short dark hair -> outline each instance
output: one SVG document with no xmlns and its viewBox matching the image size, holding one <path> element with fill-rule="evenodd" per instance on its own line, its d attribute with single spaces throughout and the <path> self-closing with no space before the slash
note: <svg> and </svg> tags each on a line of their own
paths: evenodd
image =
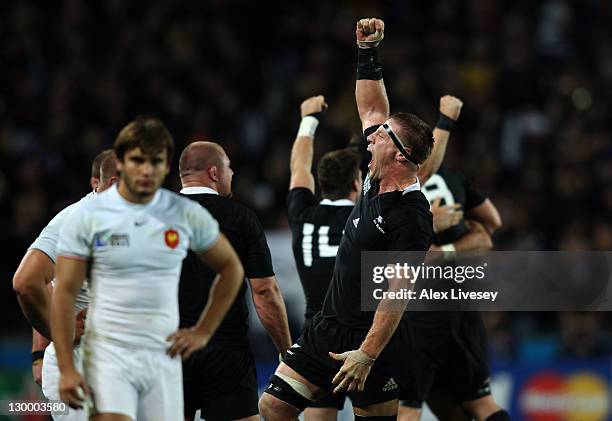
<svg viewBox="0 0 612 421">
<path fill-rule="evenodd" d="M 346 198 L 351 192 L 353 187 L 352 184 L 355 179 L 359 177 L 360 158 L 356 147 L 349 147 L 326 153 L 321 159 L 318 164 L 317 171 L 318 181 L 321 191 L 322 197 L 332 200 L 336 200 Z"/>
<path fill-rule="evenodd" d="M 99 180 L 101 173 L 101 167 L 110 157 L 115 155 L 114 149 L 106 149 L 95 157 L 92 163 L 91 170 L 91 177 L 98 178 Z"/>
<path fill-rule="evenodd" d="M 414 114 L 401 112 L 395 113 L 390 116 L 400 129 L 395 132 L 401 142 L 406 148 L 410 148 L 410 154 L 418 164 L 422 164 L 430 154 L 433 148 L 434 140 L 432 130 L 429 125 Z"/>
<path fill-rule="evenodd" d="M 138 117 L 126 125 L 119 133 L 115 142 L 114 148 L 118 159 L 122 161 L 126 152 L 136 148 L 140 148 L 144 154 L 155 155 L 166 149 L 169 163 L 171 162 L 174 152 L 174 142 L 170 133 L 162 121 L 157 118 L 151 117 Z"/>
</svg>

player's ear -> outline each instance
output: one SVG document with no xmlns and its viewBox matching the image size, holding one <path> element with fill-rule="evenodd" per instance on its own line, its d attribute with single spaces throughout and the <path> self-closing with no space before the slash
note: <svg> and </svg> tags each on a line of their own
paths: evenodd
<svg viewBox="0 0 612 421">
<path fill-rule="evenodd" d="M 219 176 L 217 168 L 217 166 L 213 165 L 209 167 L 207 171 L 209 176 L 211 179 L 212 180 L 216 182 L 219 181 Z"/>
<path fill-rule="evenodd" d="M 100 182 L 99 178 L 95 177 L 92 176 L 90 179 L 90 185 L 93 191 L 97 190 L 98 187 Z"/>
</svg>

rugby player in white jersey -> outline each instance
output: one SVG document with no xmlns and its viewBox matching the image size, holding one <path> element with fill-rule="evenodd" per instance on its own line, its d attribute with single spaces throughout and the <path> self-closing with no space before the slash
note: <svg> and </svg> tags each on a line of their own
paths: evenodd
<svg viewBox="0 0 612 421">
<path fill-rule="evenodd" d="M 160 187 L 168 173 L 174 147 L 172 137 L 161 121 L 153 118 L 138 118 L 122 129 L 115 143 L 120 179 L 119 187 L 113 187 L 77 209 L 60 231 L 56 272 L 57 284 L 53 297 L 51 326 L 60 370 L 60 396 L 74 407 L 86 406 L 91 420 L 183 420 L 183 407 L 181 361 L 176 356 L 188 357 L 194 351 L 206 345 L 235 298 L 243 281 L 243 268 L 234 250 L 219 230 L 217 222 L 197 203 Z M 193 328 L 178 330 L 178 286 L 181 263 L 189 248 L 197 252 L 206 264 L 219 274 L 201 318 Z M 83 376 L 75 368 L 71 350 L 74 330 L 72 310 L 77 292 L 89 274 L 90 302 L 83 344 Z"/>
<path fill-rule="evenodd" d="M 33 325 L 33 372 L 36 383 L 41 384 L 44 396 L 50 400 L 59 400 L 59 372 L 54 347 L 47 337 L 37 331 L 36 328 L 50 336 L 50 305 L 55 265 L 57 258 L 56 250 L 60 228 L 74 209 L 117 182 L 116 157 L 113 149 L 102 151 L 94 160 L 90 183 L 93 190 L 79 201 L 70 205 L 58 213 L 48 224 L 32 244 L 23 258 L 13 278 L 13 286 L 25 315 Z M 73 352 L 76 366 L 80 366 L 81 354 L 78 344 L 82 335 L 85 314 L 88 303 L 88 293 L 86 283 L 81 289 L 75 301 L 76 325 L 75 346 Z M 83 421 L 88 418 L 84 411 L 70 409 L 67 414 L 53 414 L 54 421 Z"/>
</svg>

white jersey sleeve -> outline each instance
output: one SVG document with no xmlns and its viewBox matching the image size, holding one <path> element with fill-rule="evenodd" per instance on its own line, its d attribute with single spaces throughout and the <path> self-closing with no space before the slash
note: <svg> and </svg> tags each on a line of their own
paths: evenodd
<svg viewBox="0 0 612 421">
<path fill-rule="evenodd" d="M 55 263 L 57 259 L 57 245 L 58 243 L 60 230 L 76 207 L 79 202 L 77 202 L 65 208 L 56 215 L 43 229 L 40 234 L 30 246 L 29 249 L 36 249 L 41 251 L 44 253 Z"/>
<path fill-rule="evenodd" d="M 210 213 L 209 211 L 198 203 L 194 201 L 189 200 L 189 205 L 187 209 L 188 220 L 192 230 L 189 248 L 196 252 L 202 252 L 207 250 L 215 244 L 219 236 L 219 224 Z"/>
<path fill-rule="evenodd" d="M 57 248 L 57 255 L 62 256 L 75 257 L 88 260 L 92 257 L 92 253 L 91 240 L 92 242 L 91 223 L 88 217 L 87 206 L 80 206 L 71 213 L 66 221 L 61 228 Z"/>
</svg>

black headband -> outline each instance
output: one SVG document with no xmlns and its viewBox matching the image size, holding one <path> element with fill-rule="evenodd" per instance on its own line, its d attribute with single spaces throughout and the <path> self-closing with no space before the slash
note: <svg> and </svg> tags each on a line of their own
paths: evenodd
<svg viewBox="0 0 612 421">
<path fill-rule="evenodd" d="M 397 148 L 404 157 L 407 160 L 418 167 L 420 165 L 416 161 L 412 156 L 408 154 L 404 147 L 399 140 L 391 128 L 387 123 L 383 123 L 382 126 L 390 137 L 394 143 Z"/>
</svg>

